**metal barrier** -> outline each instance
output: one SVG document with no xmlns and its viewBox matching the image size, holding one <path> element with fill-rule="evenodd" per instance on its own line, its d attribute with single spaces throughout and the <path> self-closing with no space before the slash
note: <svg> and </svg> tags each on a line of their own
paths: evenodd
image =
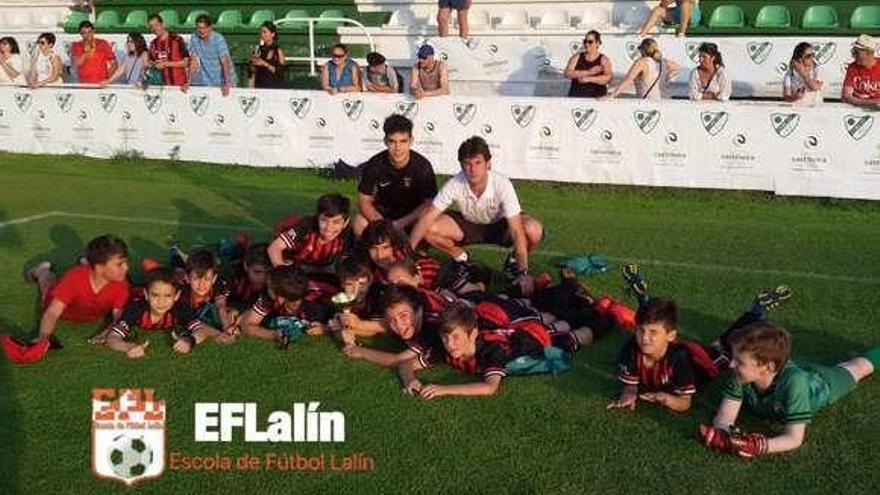
<svg viewBox="0 0 880 495">
<path fill-rule="evenodd" d="M 315 52 L 315 22 L 340 22 L 353 25 L 361 29 L 368 42 L 370 47 L 370 51 L 375 51 L 375 44 L 365 25 L 358 21 L 346 18 L 324 17 L 320 18 L 312 17 L 285 17 L 285 18 L 274 21 L 276 26 L 296 22 L 308 22 L 309 44 L 309 51 L 310 55 L 307 57 L 285 57 L 285 61 L 299 62 L 306 61 L 310 63 L 310 75 L 314 77 L 317 73 L 316 68 L 318 59 Z"/>
</svg>

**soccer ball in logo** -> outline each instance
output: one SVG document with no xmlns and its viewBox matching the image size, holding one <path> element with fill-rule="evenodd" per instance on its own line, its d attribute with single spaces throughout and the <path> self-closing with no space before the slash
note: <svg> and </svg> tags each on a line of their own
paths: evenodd
<svg viewBox="0 0 880 495">
<path fill-rule="evenodd" d="M 139 436 L 135 437 L 128 434 L 121 434 L 113 439 L 112 443 L 108 451 L 108 455 L 111 467 L 114 473 L 124 478 L 129 479 L 143 475 L 154 461 L 154 455 L 152 450 L 143 437 Z"/>
</svg>

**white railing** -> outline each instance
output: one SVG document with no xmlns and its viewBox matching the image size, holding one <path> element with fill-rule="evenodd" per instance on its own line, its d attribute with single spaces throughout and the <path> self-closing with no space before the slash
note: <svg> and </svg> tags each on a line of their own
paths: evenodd
<svg viewBox="0 0 880 495">
<path fill-rule="evenodd" d="M 289 56 L 285 57 L 285 61 L 290 62 L 299 62 L 306 61 L 310 63 L 310 75 L 314 76 L 318 73 L 316 72 L 318 58 L 316 55 L 315 32 L 315 22 L 338 22 L 350 24 L 361 29 L 370 47 L 370 51 L 375 51 L 375 44 L 373 39 L 366 26 L 360 22 L 352 19 L 344 18 L 324 17 L 320 18 L 312 17 L 287 17 L 273 21 L 278 26 L 289 23 L 300 22 L 308 22 L 309 46 L 309 57 L 297 57 Z"/>
</svg>

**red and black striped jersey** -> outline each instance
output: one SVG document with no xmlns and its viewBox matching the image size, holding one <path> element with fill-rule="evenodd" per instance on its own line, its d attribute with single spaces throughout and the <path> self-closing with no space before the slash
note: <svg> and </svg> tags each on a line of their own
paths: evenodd
<svg viewBox="0 0 880 495">
<path fill-rule="evenodd" d="M 486 330 L 480 329 L 476 341 L 475 354 L 468 358 L 453 358 L 447 354 L 445 359 L 452 367 L 469 374 L 481 375 L 485 378 L 495 375 L 502 377 L 507 376 L 506 365 L 518 357 L 527 355 L 539 358 L 543 358 L 545 345 L 536 338 L 533 333 L 524 329 L 514 329 L 506 328 Z"/>
<path fill-rule="evenodd" d="M 618 357 L 618 380 L 624 384 L 638 386 L 639 392 L 664 392 L 679 395 L 690 395 L 697 392 L 697 372 L 695 364 L 687 345 L 681 342 L 674 342 L 669 345 L 665 355 L 659 360 L 648 366 L 634 336 L 622 348 Z"/>
<path fill-rule="evenodd" d="M 436 283 L 441 267 L 440 263 L 436 260 L 430 257 L 424 256 L 413 258 L 421 280 L 419 289 L 432 290 L 436 289 Z M 383 284 L 388 284 L 387 277 L 387 273 L 382 269 L 374 265 L 373 274 L 373 280 Z M 394 262 L 402 261 L 408 257 L 408 251 L 404 250 L 394 250 Z"/>
<path fill-rule="evenodd" d="M 231 290 L 229 285 L 223 277 L 217 277 L 209 293 L 203 297 L 196 296 L 188 285 L 184 289 L 181 299 L 189 303 L 190 308 L 194 313 L 198 313 L 207 303 L 215 303 L 219 300 L 228 298 L 231 294 Z"/>
<path fill-rule="evenodd" d="M 111 331 L 124 339 L 130 336 L 134 328 L 140 328 L 144 330 L 165 330 L 175 327 L 181 327 L 187 334 L 195 331 L 201 326 L 201 322 L 196 318 L 195 314 L 185 302 L 179 301 L 157 321 L 153 320 L 148 302 L 142 298 L 130 302 L 126 307 L 121 317 L 111 326 Z"/>
<path fill-rule="evenodd" d="M 249 307 L 253 305 L 261 295 L 265 294 L 265 288 L 255 288 L 251 283 L 246 273 L 242 272 L 232 280 L 229 286 L 229 295 L 230 301 L 234 307 L 243 308 Z"/>
<path fill-rule="evenodd" d="M 302 299 L 296 311 L 290 311 L 285 304 L 276 301 L 268 297 L 268 295 L 263 295 L 258 298 L 251 308 L 254 313 L 260 316 L 262 320 L 280 316 L 291 316 L 304 321 L 326 323 L 329 319 L 332 313 L 332 308 L 325 302 L 320 300 L 312 301 Z"/>
<path fill-rule="evenodd" d="M 316 217 L 307 216 L 302 218 L 296 225 L 280 233 L 279 237 L 284 243 L 286 247 L 283 253 L 284 258 L 292 261 L 298 265 L 324 266 L 331 265 L 350 253 L 354 245 L 354 235 L 350 227 L 346 227 L 336 238 L 328 241 L 323 240 L 319 233 Z"/>
<path fill-rule="evenodd" d="M 411 338 L 404 341 L 407 348 L 415 353 L 420 364 L 424 368 L 428 368 L 444 360 L 445 350 L 438 329 L 436 322 L 423 319 L 419 332 Z"/>
</svg>

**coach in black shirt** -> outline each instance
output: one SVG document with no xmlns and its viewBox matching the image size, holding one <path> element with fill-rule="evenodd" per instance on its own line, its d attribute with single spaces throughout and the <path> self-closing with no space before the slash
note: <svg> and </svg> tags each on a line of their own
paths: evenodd
<svg viewBox="0 0 880 495">
<path fill-rule="evenodd" d="M 384 138 L 387 149 L 375 155 L 362 166 L 360 182 L 358 188 L 358 213 L 352 226 L 359 237 L 368 223 L 385 218 L 391 220 L 398 229 L 409 230 L 423 213 L 430 207 L 432 200 L 437 193 L 436 178 L 431 164 L 425 157 L 411 149 L 413 123 L 403 115 L 394 114 L 388 117 L 383 124 Z"/>
</svg>

